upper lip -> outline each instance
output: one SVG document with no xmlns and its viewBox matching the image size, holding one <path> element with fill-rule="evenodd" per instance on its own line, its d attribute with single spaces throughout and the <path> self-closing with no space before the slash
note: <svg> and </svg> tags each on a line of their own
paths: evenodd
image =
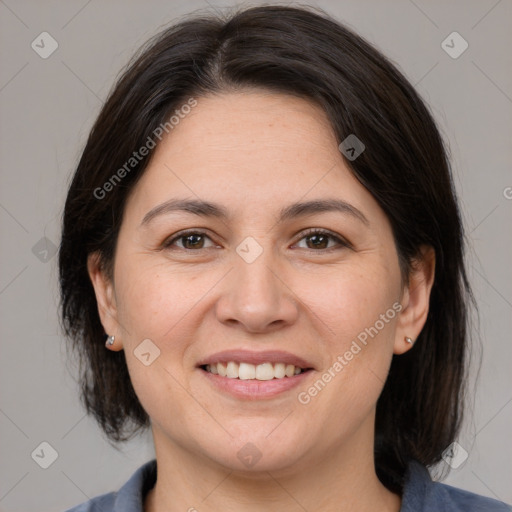
<svg viewBox="0 0 512 512">
<path fill-rule="evenodd" d="M 243 362 L 257 365 L 265 363 L 281 363 L 290 364 L 303 369 L 313 369 L 313 365 L 304 359 L 289 352 L 279 350 L 263 351 L 258 352 L 241 349 L 235 349 L 218 352 L 206 357 L 198 362 L 198 366 L 202 366 L 210 364 L 215 364 L 221 362 L 225 363 L 230 361 L 239 362 Z"/>
</svg>

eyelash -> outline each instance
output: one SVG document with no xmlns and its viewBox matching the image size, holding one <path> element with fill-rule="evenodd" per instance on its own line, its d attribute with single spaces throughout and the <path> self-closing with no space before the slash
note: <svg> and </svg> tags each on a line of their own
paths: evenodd
<svg viewBox="0 0 512 512">
<path fill-rule="evenodd" d="M 324 249 L 314 250 L 316 249 L 308 249 L 314 252 L 328 252 L 345 247 L 346 248 L 352 248 L 351 244 L 345 240 L 331 232 L 323 229 L 312 228 L 301 233 L 301 238 L 297 241 L 299 242 L 308 236 L 317 235 L 327 236 L 338 243 L 339 247 L 332 247 Z M 205 236 L 211 240 L 211 239 L 205 231 L 191 229 L 191 230 L 184 231 L 179 233 L 175 236 L 164 241 L 162 245 L 162 249 L 170 249 L 174 242 L 190 235 L 198 235 Z M 192 249 L 180 248 L 179 249 L 189 252 L 197 252 L 202 249 L 210 249 L 208 248 Z"/>
</svg>

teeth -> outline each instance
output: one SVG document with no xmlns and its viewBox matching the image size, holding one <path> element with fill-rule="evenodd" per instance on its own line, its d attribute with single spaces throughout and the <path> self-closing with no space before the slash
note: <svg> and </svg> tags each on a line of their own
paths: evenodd
<svg viewBox="0 0 512 512">
<path fill-rule="evenodd" d="M 229 378 L 238 378 L 239 376 L 239 366 L 237 363 L 233 362 L 228 362 L 227 365 L 226 376 Z"/>
<path fill-rule="evenodd" d="M 256 377 L 256 369 L 254 365 L 246 363 L 240 363 L 238 370 L 238 378 L 242 380 L 255 379 Z M 212 365 L 213 368 L 216 365 Z"/>
<path fill-rule="evenodd" d="M 266 363 L 255 365 L 243 362 L 239 363 L 231 361 L 228 362 L 206 365 L 205 369 L 210 373 L 229 378 L 237 378 L 241 380 L 258 380 L 262 381 L 294 376 L 303 372 L 302 368 L 290 364 L 280 363 Z"/>
<path fill-rule="evenodd" d="M 283 363 L 276 363 L 274 366 L 274 374 L 275 378 L 282 378 L 284 377 L 286 373 L 285 372 L 286 365 Z"/>
<path fill-rule="evenodd" d="M 217 370 L 219 375 L 223 377 L 226 377 L 227 373 L 226 371 L 226 367 L 223 363 L 219 363 L 216 365 L 208 365 L 208 367 L 215 366 L 217 366 Z"/>
<path fill-rule="evenodd" d="M 274 368 L 272 364 L 270 363 L 264 363 L 257 366 L 256 367 L 256 379 L 259 380 L 272 380 L 274 377 Z"/>
</svg>

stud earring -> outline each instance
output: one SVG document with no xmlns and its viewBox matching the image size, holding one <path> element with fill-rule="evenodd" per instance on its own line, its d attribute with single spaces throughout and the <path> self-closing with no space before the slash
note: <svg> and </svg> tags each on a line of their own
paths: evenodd
<svg viewBox="0 0 512 512">
<path fill-rule="evenodd" d="M 405 341 L 409 344 L 413 344 L 413 340 L 409 337 L 405 337 Z"/>
<path fill-rule="evenodd" d="M 108 336 L 107 340 L 106 341 L 106 346 L 112 346 L 114 344 L 115 336 Z"/>
</svg>

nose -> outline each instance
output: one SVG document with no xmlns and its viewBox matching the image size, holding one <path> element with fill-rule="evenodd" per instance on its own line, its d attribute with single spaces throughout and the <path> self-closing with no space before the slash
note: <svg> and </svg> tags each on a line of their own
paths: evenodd
<svg viewBox="0 0 512 512">
<path fill-rule="evenodd" d="M 224 289 L 216 304 L 216 314 L 219 321 L 228 324 L 237 326 L 251 333 L 260 333 L 271 332 L 296 322 L 299 312 L 299 301 L 287 280 L 285 274 L 274 259 L 271 250 L 267 248 L 256 260 L 251 263 L 236 255 L 233 269 L 224 280 Z"/>
</svg>

